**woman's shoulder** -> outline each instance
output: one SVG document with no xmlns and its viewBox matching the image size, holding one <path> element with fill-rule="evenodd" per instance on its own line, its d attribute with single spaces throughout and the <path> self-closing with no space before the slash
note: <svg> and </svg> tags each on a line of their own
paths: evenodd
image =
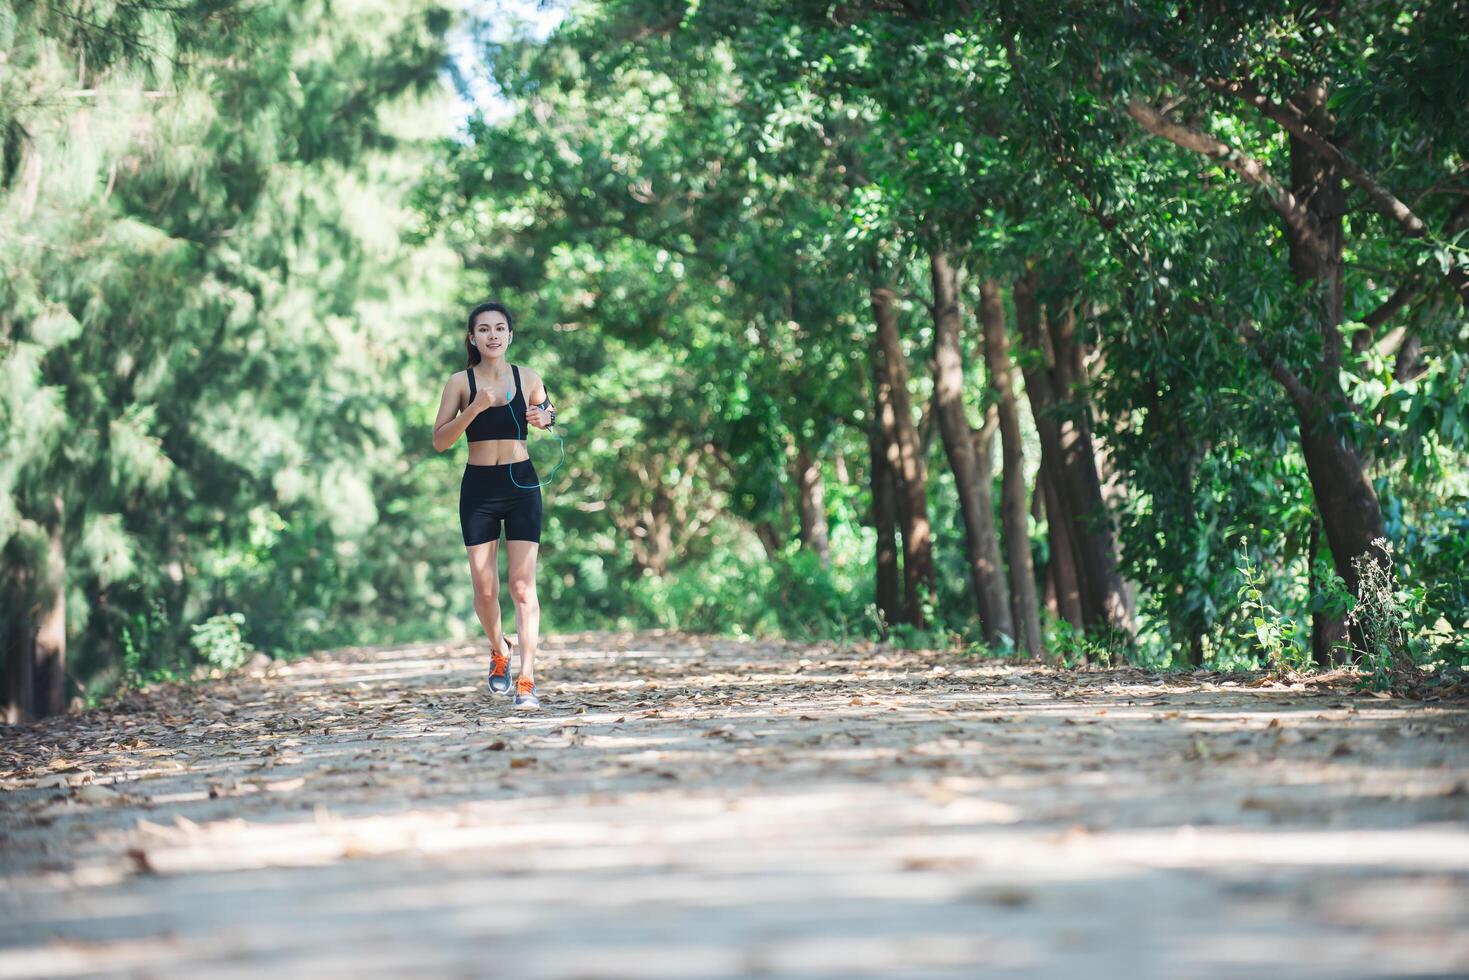
<svg viewBox="0 0 1469 980">
<path fill-rule="evenodd" d="M 517 364 L 515 367 L 521 375 L 523 380 L 528 384 L 532 382 L 541 380 L 540 375 L 532 368 L 523 364 Z"/>
</svg>

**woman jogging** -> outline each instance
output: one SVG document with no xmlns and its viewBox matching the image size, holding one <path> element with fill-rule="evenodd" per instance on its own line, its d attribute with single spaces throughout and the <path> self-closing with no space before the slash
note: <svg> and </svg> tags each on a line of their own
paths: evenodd
<svg viewBox="0 0 1469 980">
<path fill-rule="evenodd" d="M 535 578 L 542 519 L 542 503 L 538 476 L 526 448 L 527 426 L 549 428 L 556 417 L 538 373 L 509 363 L 506 358 L 515 334 L 510 312 L 500 303 L 483 303 L 469 314 L 466 338 L 468 369 L 452 375 L 445 386 L 433 431 L 433 448 L 443 453 L 467 433 L 470 454 L 460 489 L 460 518 L 463 540 L 468 552 L 476 612 L 490 642 L 492 660 L 487 682 L 492 693 L 510 692 L 510 658 L 514 648 L 504 634 L 499 603 L 498 541 L 504 524 L 511 596 L 515 605 L 521 669 L 515 685 L 514 707 L 539 707 L 534 678 L 534 658 L 538 643 L 539 611 Z"/>
</svg>

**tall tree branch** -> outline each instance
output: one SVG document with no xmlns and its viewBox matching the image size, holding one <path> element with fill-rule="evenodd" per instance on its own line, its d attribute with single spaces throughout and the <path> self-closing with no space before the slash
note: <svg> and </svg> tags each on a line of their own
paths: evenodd
<svg viewBox="0 0 1469 980">
<path fill-rule="evenodd" d="M 1205 79 L 1204 84 L 1210 89 L 1235 96 L 1249 103 L 1292 135 L 1303 141 L 1333 164 L 1346 179 L 1362 189 L 1380 212 L 1398 224 L 1409 237 L 1424 237 L 1428 231 L 1426 224 L 1409 206 L 1380 184 L 1338 146 L 1315 130 L 1297 106 L 1272 101 L 1250 82 L 1237 80 Z"/>
<path fill-rule="evenodd" d="M 1319 226 L 1302 201 L 1293 193 L 1274 179 L 1262 163 L 1207 134 L 1172 121 L 1153 105 L 1133 98 L 1127 105 L 1126 112 L 1147 131 L 1185 149 L 1191 150 L 1214 160 L 1265 192 L 1270 204 L 1296 233 L 1313 248 L 1323 251 L 1327 248 Z"/>
<path fill-rule="evenodd" d="M 1359 320 L 1366 327 L 1353 334 L 1352 346 L 1354 353 L 1361 353 L 1372 345 L 1376 330 L 1386 323 L 1407 305 L 1417 299 L 1425 291 L 1425 283 L 1418 276 L 1402 284 L 1381 304 Z M 1444 238 L 1453 240 L 1469 223 L 1469 197 L 1464 197 L 1451 213 L 1441 233 Z M 1460 294 L 1464 296 L 1466 273 L 1461 268 L 1450 271 L 1450 282 Z"/>
<path fill-rule="evenodd" d="M 1302 416 L 1306 415 L 1314 403 L 1314 396 L 1292 371 L 1266 350 L 1258 343 L 1260 335 L 1254 325 L 1247 321 L 1237 326 L 1236 331 L 1241 338 L 1260 359 L 1271 375 L 1282 385 Z"/>
<path fill-rule="evenodd" d="M 1301 140 L 1334 165 L 1343 176 L 1367 195 L 1376 210 L 1399 225 L 1409 238 L 1420 238 L 1429 236 L 1428 226 L 1412 208 L 1380 183 L 1338 145 L 1315 129 L 1303 111 L 1296 104 L 1274 102 L 1249 81 L 1205 78 L 1202 83 L 1211 90 L 1236 97 L 1250 104 L 1293 136 Z M 1447 277 L 1465 307 L 1469 310 L 1469 268 L 1461 261 L 1450 265 Z M 1165 59 L 1176 72 L 1191 79 L 1199 75 L 1189 66 Z M 1401 305 L 1392 307 L 1385 304 L 1381 312 L 1390 317 Z M 1445 229 L 1445 236 L 1452 236 L 1453 230 Z"/>
<path fill-rule="evenodd" d="M 1368 314 L 1361 318 L 1362 328 L 1354 332 L 1352 339 L 1352 351 L 1358 355 L 1372 345 L 1376 330 L 1389 320 L 1422 292 L 1422 283 L 1417 280 L 1410 280 L 1401 285 L 1383 302 Z"/>
</svg>

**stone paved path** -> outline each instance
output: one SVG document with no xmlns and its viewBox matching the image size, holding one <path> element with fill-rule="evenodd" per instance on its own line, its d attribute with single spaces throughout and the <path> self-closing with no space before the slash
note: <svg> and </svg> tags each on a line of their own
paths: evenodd
<svg viewBox="0 0 1469 980">
<path fill-rule="evenodd" d="M 565 635 L 547 641 L 539 667 L 544 709 L 520 715 L 482 689 L 483 656 L 453 644 L 342 651 L 188 688 L 154 690 L 80 716 L 0 733 L 0 976 L 151 976 L 861 977 L 1440 977 L 1469 975 L 1469 706 L 1380 699 L 1336 685 L 1243 687 L 1211 675 L 1052 671 L 880 648 L 835 649 L 642 633 Z"/>
</svg>

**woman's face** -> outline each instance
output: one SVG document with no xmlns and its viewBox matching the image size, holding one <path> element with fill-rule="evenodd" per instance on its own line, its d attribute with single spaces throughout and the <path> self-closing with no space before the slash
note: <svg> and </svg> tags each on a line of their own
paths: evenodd
<svg viewBox="0 0 1469 980">
<path fill-rule="evenodd" d="M 513 338 L 513 332 L 505 315 L 497 311 L 489 311 L 479 314 L 475 319 L 471 339 L 483 358 L 503 357 Z"/>
</svg>

